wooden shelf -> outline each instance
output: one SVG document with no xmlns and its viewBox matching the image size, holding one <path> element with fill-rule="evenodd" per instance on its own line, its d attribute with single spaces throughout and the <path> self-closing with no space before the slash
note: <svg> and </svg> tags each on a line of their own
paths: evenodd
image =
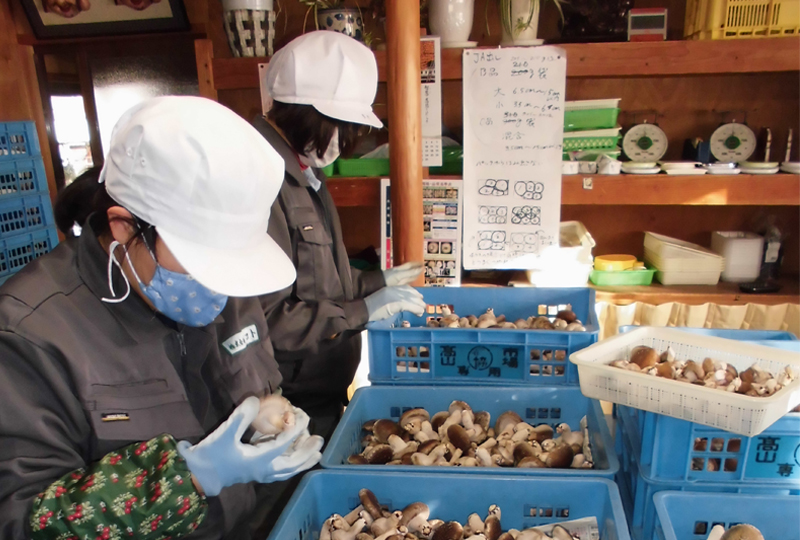
<svg viewBox="0 0 800 540">
<path fill-rule="evenodd" d="M 44 47 L 61 45 L 98 44 L 102 44 L 110 42 L 118 42 L 135 41 L 140 42 L 144 39 L 148 40 L 166 38 L 170 39 L 175 38 L 184 38 L 193 40 L 206 38 L 207 34 L 205 24 L 191 24 L 188 30 L 182 30 L 150 33 L 146 34 L 139 33 L 106 35 L 102 36 L 69 37 L 45 39 L 37 39 L 33 34 L 17 34 L 17 44 L 31 46 L 39 46 Z"/>
<path fill-rule="evenodd" d="M 721 282 L 713 286 L 696 285 L 670 286 L 665 286 L 655 282 L 649 286 L 613 287 L 600 287 L 590 284 L 596 291 L 596 301 L 612 303 L 616 305 L 626 305 L 637 302 L 641 302 L 655 305 L 671 302 L 675 302 L 693 305 L 712 303 L 724 305 L 744 305 L 749 303 L 771 305 L 787 303 L 800 303 L 800 288 L 798 284 L 798 277 L 782 280 L 783 287 L 776 293 L 755 294 L 741 293 L 738 284 Z"/>
<path fill-rule="evenodd" d="M 707 206 L 711 205 L 746 206 L 794 206 L 800 204 L 800 175 L 783 174 L 769 175 L 732 175 L 671 176 L 661 174 L 657 175 L 568 175 L 562 177 L 562 205 L 684 205 Z M 381 179 L 372 177 L 354 178 L 333 177 L 329 179 L 328 186 L 336 204 L 341 207 L 364 206 L 378 206 L 380 198 L 379 189 Z M 585 179 L 591 180 L 591 189 L 584 188 Z M 451 179 L 459 177 L 432 177 L 432 179 Z"/>
<path fill-rule="evenodd" d="M 711 205 L 775 206 L 800 204 L 800 175 L 785 174 L 767 175 L 719 175 L 673 176 L 664 174 L 650 175 L 569 175 L 562 178 L 562 205 Z M 591 189 L 584 188 L 584 181 L 587 177 L 591 182 Z"/>
<path fill-rule="evenodd" d="M 727 73 L 753 73 L 795 71 L 800 70 L 800 37 L 780 38 L 694 41 L 639 42 L 633 43 L 625 42 L 582 44 L 562 44 L 568 55 L 567 73 L 568 77 L 608 77 L 696 75 Z M 269 62 L 269 58 L 222 58 L 213 60 L 214 87 L 219 90 L 259 88 L 257 64 Z M 442 49 L 442 80 L 460 80 L 462 76 L 462 49 Z M 375 51 L 380 81 L 386 82 L 386 56 L 384 51 Z"/>
</svg>

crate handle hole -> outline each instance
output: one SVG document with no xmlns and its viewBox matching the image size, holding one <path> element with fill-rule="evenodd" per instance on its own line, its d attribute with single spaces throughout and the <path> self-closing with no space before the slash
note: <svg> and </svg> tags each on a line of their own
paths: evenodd
<svg viewBox="0 0 800 540">
<path fill-rule="evenodd" d="M 540 366 L 536 365 L 531 365 L 530 368 L 530 375 L 533 376 L 538 376 L 540 373 Z"/>
<path fill-rule="evenodd" d="M 714 452 L 722 452 L 724 448 L 724 439 L 720 438 L 714 438 L 711 442 L 711 451 Z"/>
<path fill-rule="evenodd" d="M 407 370 L 406 362 L 404 361 L 397 361 L 396 364 L 396 371 L 399 372 L 406 372 Z"/>
<path fill-rule="evenodd" d="M 718 458 L 709 458 L 707 464 L 706 470 L 712 472 L 719 472 L 721 469 L 721 460 Z"/>
<path fill-rule="evenodd" d="M 396 346 L 396 357 L 401 358 L 402 358 L 406 357 L 406 353 L 407 351 L 406 347 L 402 346 L 398 346 L 397 348 Z"/>
<path fill-rule="evenodd" d="M 565 372 L 565 367 L 563 366 L 555 366 L 555 372 L 556 376 L 564 376 Z"/>
<path fill-rule="evenodd" d="M 724 466 L 724 471 L 727 472 L 736 472 L 738 468 L 738 459 L 734 458 L 727 458 L 729 459 L 725 459 Z"/>
<path fill-rule="evenodd" d="M 553 509 L 551 508 L 540 508 L 540 514 L 539 512 L 540 517 L 552 518 L 553 516 Z"/>
<path fill-rule="evenodd" d="M 703 458 L 692 458 L 691 466 L 691 470 L 694 471 L 703 471 L 705 467 L 705 459 Z"/>
<path fill-rule="evenodd" d="M 542 354 L 542 360 L 547 361 L 551 361 L 553 357 L 553 351 L 551 350 L 544 350 Z"/>
<path fill-rule="evenodd" d="M 541 358 L 541 351 L 538 349 L 532 349 L 530 352 L 531 361 L 539 361 Z"/>
<path fill-rule="evenodd" d="M 553 366 L 547 365 L 546 365 L 542 367 L 542 375 L 545 376 L 551 376 L 553 373 Z"/>
<path fill-rule="evenodd" d="M 423 373 L 430 373 L 430 363 L 428 362 L 420 362 L 420 372 Z"/>
<path fill-rule="evenodd" d="M 416 358 L 418 355 L 418 348 L 415 346 L 410 346 L 408 349 L 408 357 L 412 358 Z"/>
<path fill-rule="evenodd" d="M 557 512 L 557 517 L 562 518 L 569 518 L 569 510 L 568 508 L 564 508 L 562 509 L 558 509 Z"/>
<path fill-rule="evenodd" d="M 708 531 L 708 526 L 707 522 L 697 521 L 694 526 L 694 534 L 697 535 L 705 535 Z"/>
<path fill-rule="evenodd" d="M 727 451 L 731 453 L 739 453 L 741 450 L 741 439 L 737 438 L 733 438 L 728 441 Z"/>
<path fill-rule="evenodd" d="M 694 442 L 694 451 L 697 452 L 705 452 L 707 449 L 708 439 L 706 438 L 696 438 Z"/>
<path fill-rule="evenodd" d="M 418 363 L 414 361 L 410 361 L 409 363 L 408 361 L 408 371 L 411 373 L 415 373 L 419 372 Z"/>
<path fill-rule="evenodd" d="M 430 350 L 428 347 L 424 346 L 420 346 L 419 349 L 419 356 L 422 358 L 429 358 L 430 356 Z"/>
<path fill-rule="evenodd" d="M 562 362 L 566 360 L 566 351 L 564 350 L 556 350 L 554 356 L 556 361 L 562 361 Z"/>
</svg>

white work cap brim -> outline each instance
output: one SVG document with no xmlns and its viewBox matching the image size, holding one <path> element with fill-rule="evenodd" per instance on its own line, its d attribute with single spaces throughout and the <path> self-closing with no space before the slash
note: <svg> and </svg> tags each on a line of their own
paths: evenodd
<svg viewBox="0 0 800 540">
<path fill-rule="evenodd" d="M 265 233 L 260 243 L 239 249 L 224 249 L 214 248 L 193 242 L 156 227 L 159 236 L 186 271 L 200 283 L 215 292 L 232 297 L 250 297 L 271 293 L 289 287 L 296 280 L 296 271 L 291 261 L 281 247 L 269 236 Z"/>
<path fill-rule="evenodd" d="M 313 106 L 318 112 L 328 117 L 343 121 L 366 125 L 376 128 L 383 128 L 383 123 L 374 113 L 370 107 L 364 108 L 356 105 L 350 106 L 341 104 L 325 103 L 314 103 Z"/>
</svg>

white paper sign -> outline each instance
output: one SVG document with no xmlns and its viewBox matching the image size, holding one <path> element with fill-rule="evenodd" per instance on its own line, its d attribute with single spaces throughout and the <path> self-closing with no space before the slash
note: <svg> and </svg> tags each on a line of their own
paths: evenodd
<svg viewBox="0 0 800 540">
<path fill-rule="evenodd" d="M 441 51 L 440 38 L 436 36 L 421 38 L 420 48 L 421 52 L 421 103 L 422 121 L 423 167 L 440 167 L 442 163 L 442 105 L 441 82 Z"/>
<path fill-rule="evenodd" d="M 550 245 L 558 245 L 559 237 L 564 101 L 566 73 L 566 52 L 558 47 L 545 46 L 463 51 L 464 152 L 464 215 L 463 260 L 465 269 L 526 269 L 534 266 L 540 251 Z"/>
</svg>

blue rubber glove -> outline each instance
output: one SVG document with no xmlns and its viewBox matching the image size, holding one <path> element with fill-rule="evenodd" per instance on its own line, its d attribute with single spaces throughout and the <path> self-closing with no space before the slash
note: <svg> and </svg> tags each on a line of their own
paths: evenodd
<svg viewBox="0 0 800 540">
<path fill-rule="evenodd" d="M 409 262 L 402 265 L 382 271 L 387 287 L 406 285 L 412 283 L 422 272 L 424 267 L 422 262 Z"/>
<path fill-rule="evenodd" d="M 252 482 L 267 483 L 283 480 L 311 467 L 321 459 L 320 450 L 324 442 L 321 437 L 308 435 L 309 418 L 301 409 L 295 408 L 295 425 L 275 436 L 261 439 L 255 444 L 242 443 L 241 439 L 247 428 L 256 417 L 260 408 L 260 400 L 255 397 L 249 397 L 240 404 L 223 424 L 195 446 L 186 441 L 180 441 L 176 447 L 207 496 L 217 496 L 224 487 L 240 483 Z"/>
<path fill-rule="evenodd" d="M 369 313 L 369 321 L 376 321 L 386 319 L 394 315 L 404 311 L 413 313 L 418 316 L 422 316 L 426 306 L 422 294 L 415 289 L 406 285 L 401 286 L 387 287 L 381 289 L 364 299 Z"/>
</svg>

